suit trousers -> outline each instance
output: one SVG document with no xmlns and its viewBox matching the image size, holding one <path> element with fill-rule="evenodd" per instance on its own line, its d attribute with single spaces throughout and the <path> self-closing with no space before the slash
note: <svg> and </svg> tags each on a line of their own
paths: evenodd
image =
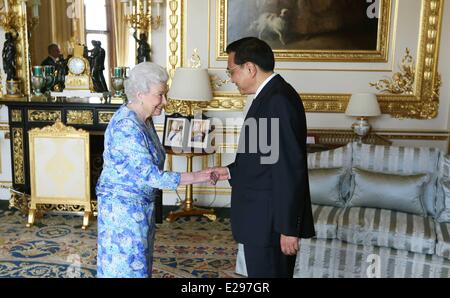
<svg viewBox="0 0 450 298">
<path fill-rule="evenodd" d="M 247 274 L 249 278 L 293 278 L 296 256 L 288 256 L 284 255 L 278 241 L 278 245 L 264 247 L 252 245 L 244 244 L 244 253 L 247 270 Z"/>
</svg>

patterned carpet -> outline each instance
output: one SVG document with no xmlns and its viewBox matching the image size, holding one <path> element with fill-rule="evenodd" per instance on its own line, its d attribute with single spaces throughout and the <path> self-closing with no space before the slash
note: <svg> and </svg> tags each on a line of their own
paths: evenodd
<svg viewBox="0 0 450 298">
<path fill-rule="evenodd" d="M 0 210 L 0 277 L 49 277 L 53 278 L 76 277 L 95 277 L 96 271 L 96 241 L 97 233 L 95 220 L 87 231 L 81 229 L 82 217 L 69 215 L 45 214 L 43 218 L 38 218 L 34 227 L 30 228 L 25 228 L 26 218 L 16 211 L 10 211 Z M 216 277 L 240 277 L 234 273 L 237 248 L 236 244 L 231 235 L 229 219 L 220 217 L 216 222 L 211 222 L 202 217 L 188 217 L 179 219 L 173 223 L 164 222 L 157 227 L 154 257 L 153 277 L 160 278 L 186 278 L 199 277 L 203 278 Z"/>
</svg>

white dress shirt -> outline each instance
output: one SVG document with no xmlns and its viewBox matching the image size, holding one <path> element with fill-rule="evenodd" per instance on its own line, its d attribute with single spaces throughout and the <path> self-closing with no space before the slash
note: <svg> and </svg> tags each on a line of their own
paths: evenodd
<svg viewBox="0 0 450 298">
<path fill-rule="evenodd" d="M 265 86 L 269 83 L 271 79 L 277 75 L 278 74 L 274 73 L 266 79 L 258 88 L 256 92 L 253 97 L 249 96 L 247 99 L 244 109 L 243 113 L 244 119 L 245 119 L 248 112 L 254 99 L 256 98 Z"/>
</svg>

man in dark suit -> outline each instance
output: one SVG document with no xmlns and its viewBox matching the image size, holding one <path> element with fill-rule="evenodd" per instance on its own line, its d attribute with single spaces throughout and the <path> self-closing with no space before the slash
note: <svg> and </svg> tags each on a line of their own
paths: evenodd
<svg viewBox="0 0 450 298">
<path fill-rule="evenodd" d="M 59 85 L 61 89 L 64 89 L 65 81 L 65 77 L 68 73 L 68 68 L 67 64 L 69 57 L 65 60 L 60 50 L 59 46 L 56 44 L 50 44 L 48 47 L 48 57 L 42 61 L 41 65 L 44 66 L 48 65 L 54 67 L 56 77 L 55 78 L 55 85 Z"/>
<path fill-rule="evenodd" d="M 41 64 L 43 66 L 47 65 L 54 66 L 56 70 L 57 66 L 57 62 L 62 59 L 63 59 L 63 57 L 57 44 L 50 44 L 48 47 L 48 57 L 43 60 Z"/>
<path fill-rule="evenodd" d="M 272 49 L 262 40 L 252 37 L 248 37 L 234 42 L 227 47 L 228 59 L 227 71 L 232 81 L 243 95 L 256 94 L 247 114 L 239 142 L 239 148 L 234 162 L 227 167 L 215 168 L 220 180 L 228 179 L 232 187 L 231 206 L 231 222 L 233 235 L 236 241 L 243 244 L 248 277 L 293 277 L 296 255 L 299 250 L 299 238 L 312 238 L 315 234 L 310 198 L 307 163 L 306 137 L 307 133 L 305 111 L 301 100 L 296 90 L 279 75 L 274 73 L 274 55 Z M 266 150 L 268 143 L 272 147 L 270 151 Z"/>
</svg>

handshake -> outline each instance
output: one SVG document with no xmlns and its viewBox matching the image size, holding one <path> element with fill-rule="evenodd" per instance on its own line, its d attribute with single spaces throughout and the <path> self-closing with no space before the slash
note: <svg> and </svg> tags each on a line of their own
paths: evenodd
<svg viewBox="0 0 450 298">
<path fill-rule="evenodd" d="M 229 172 L 227 167 L 216 167 L 214 168 L 209 168 L 205 170 L 204 170 L 206 175 L 210 174 L 209 175 L 209 179 L 208 182 L 212 185 L 216 185 L 217 181 L 227 180 L 231 178 L 229 175 Z"/>
<path fill-rule="evenodd" d="M 206 171 L 210 171 L 210 178 L 209 183 L 212 185 L 216 185 L 217 181 L 227 180 L 231 178 L 227 167 L 217 167 L 215 168 L 211 168 L 206 170 Z"/>
<path fill-rule="evenodd" d="M 219 181 L 226 180 L 230 179 L 229 173 L 227 167 L 213 167 L 215 168 L 210 168 L 200 171 L 189 173 L 183 173 L 181 177 L 181 181 L 180 185 L 203 183 L 207 182 L 211 185 L 215 185 Z"/>
</svg>

